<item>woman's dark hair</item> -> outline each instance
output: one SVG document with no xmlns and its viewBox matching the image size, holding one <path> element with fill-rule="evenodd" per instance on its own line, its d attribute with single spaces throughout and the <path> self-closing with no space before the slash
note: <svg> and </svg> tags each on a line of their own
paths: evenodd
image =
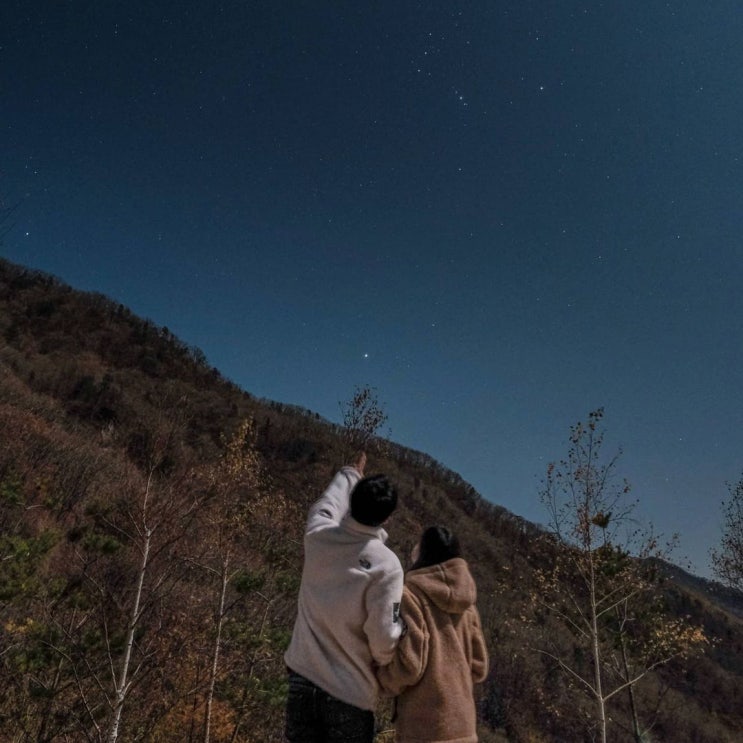
<svg viewBox="0 0 743 743">
<path fill-rule="evenodd" d="M 441 526 L 434 526 L 427 528 L 423 533 L 419 545 L 419 554 L 417 559 L 410 569 L 413 570 L 438 564 L 457 557 L 461 557 L 461 550 L 458 538 L 448 528 Z"/>
<path fill-rule="evenodd" d="M 398 499 L 397 491 L 385 475 L 375 475 L 360 480 L 352 491 L 350 501 L 350 511 L 353 518 L 360 523 L 369 526 L 376 527 L 382 524 L 396 508 Z"/>
</svg>

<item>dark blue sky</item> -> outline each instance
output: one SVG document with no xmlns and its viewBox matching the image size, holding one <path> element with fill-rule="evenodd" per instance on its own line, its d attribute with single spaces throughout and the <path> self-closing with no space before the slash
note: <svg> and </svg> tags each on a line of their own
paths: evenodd
<svg viewBox="0 0 743 743">
<path fill-rule="evenodd" d="M 487 498 L 539 523 L 547 519 L 537 494 L 546 463 L 566 453 L 568 426 L 604 405 L 608 449 L 624 448 L 620 469 L 640 501 L 639 515 L 664 533 L 681 532 L 681 551 L 706 575 L 707 551 L 719 539 L 720 502 L 743 471 L 743 163 L 740 158 L 743 111 L 743 14 L 735 1 L 623 2 L 278 2 L 22 2 L 6 0 L 0 9 L 0 194 L 6 206 L 21 202 L 1 253 L 14 261 L 50 272 L 79 288 L 103 292 L 203 349 L 212 364 L 253 394 L 308 407 L 335 421 L 355 385 L 372 384 L 387 409 L 392 439 L 428 453 L 458 472 Z"/>
</svg>

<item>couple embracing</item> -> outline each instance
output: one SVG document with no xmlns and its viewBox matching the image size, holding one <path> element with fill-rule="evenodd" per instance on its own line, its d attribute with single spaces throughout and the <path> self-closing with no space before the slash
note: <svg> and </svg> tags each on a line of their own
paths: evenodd
<svg viewBox="0 0 743 743">
<path fill-rule="evenodd" d="M 354 464 L 341 468 L 318 501 L 310 508 L 305 531 L 305 558 L 293 637 L 285 656 L 289 677 L 285 735 L 288 743 L 372 743 L 374 736 L 374 714 L 379 694 L 395 697 L 396 743 L 475 743 L 477 739 L 473 684 L 484 680 L 488 666 L 488 656 L 476 606 L 476 587 L 454 534 L 438 525 L 424 530 L 412 556 L 413 566 L 404 575 L 399 559 L 385 544 L 387 534 L 382 526 L 397 507 L 397 491 L 384 475 L 365 477 L 366 456 L 362 453 Z"/>
</svg>

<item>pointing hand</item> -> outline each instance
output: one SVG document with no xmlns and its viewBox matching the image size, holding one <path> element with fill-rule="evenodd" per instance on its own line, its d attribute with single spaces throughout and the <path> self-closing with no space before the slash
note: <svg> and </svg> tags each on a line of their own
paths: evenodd
<svg viewBox="0 0 743 743">
<path fill-rule="evenodd" d="M 367 459 L 366 453 L 361 450 L 358 455 L 356 460 L 352 466 L 357 470 L 362 477 L 363 477 Z"/>
</svg>

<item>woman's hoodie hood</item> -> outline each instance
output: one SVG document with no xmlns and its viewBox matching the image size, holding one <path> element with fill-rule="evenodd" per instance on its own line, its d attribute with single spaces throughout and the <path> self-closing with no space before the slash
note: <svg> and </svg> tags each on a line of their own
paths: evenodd
<svg viewBox="0 0 743 743">
<path fill-rule="evenodd" d="M 405 578 L 405 582 L 427 596 L 432 603 L 442 610 L 450 614 L 462 614 L 472 605 L 476 602 L 476 585 L 465 560 L 461 558 L 453 558 L 445 562 L 410 571 Z"/>
</svg>

